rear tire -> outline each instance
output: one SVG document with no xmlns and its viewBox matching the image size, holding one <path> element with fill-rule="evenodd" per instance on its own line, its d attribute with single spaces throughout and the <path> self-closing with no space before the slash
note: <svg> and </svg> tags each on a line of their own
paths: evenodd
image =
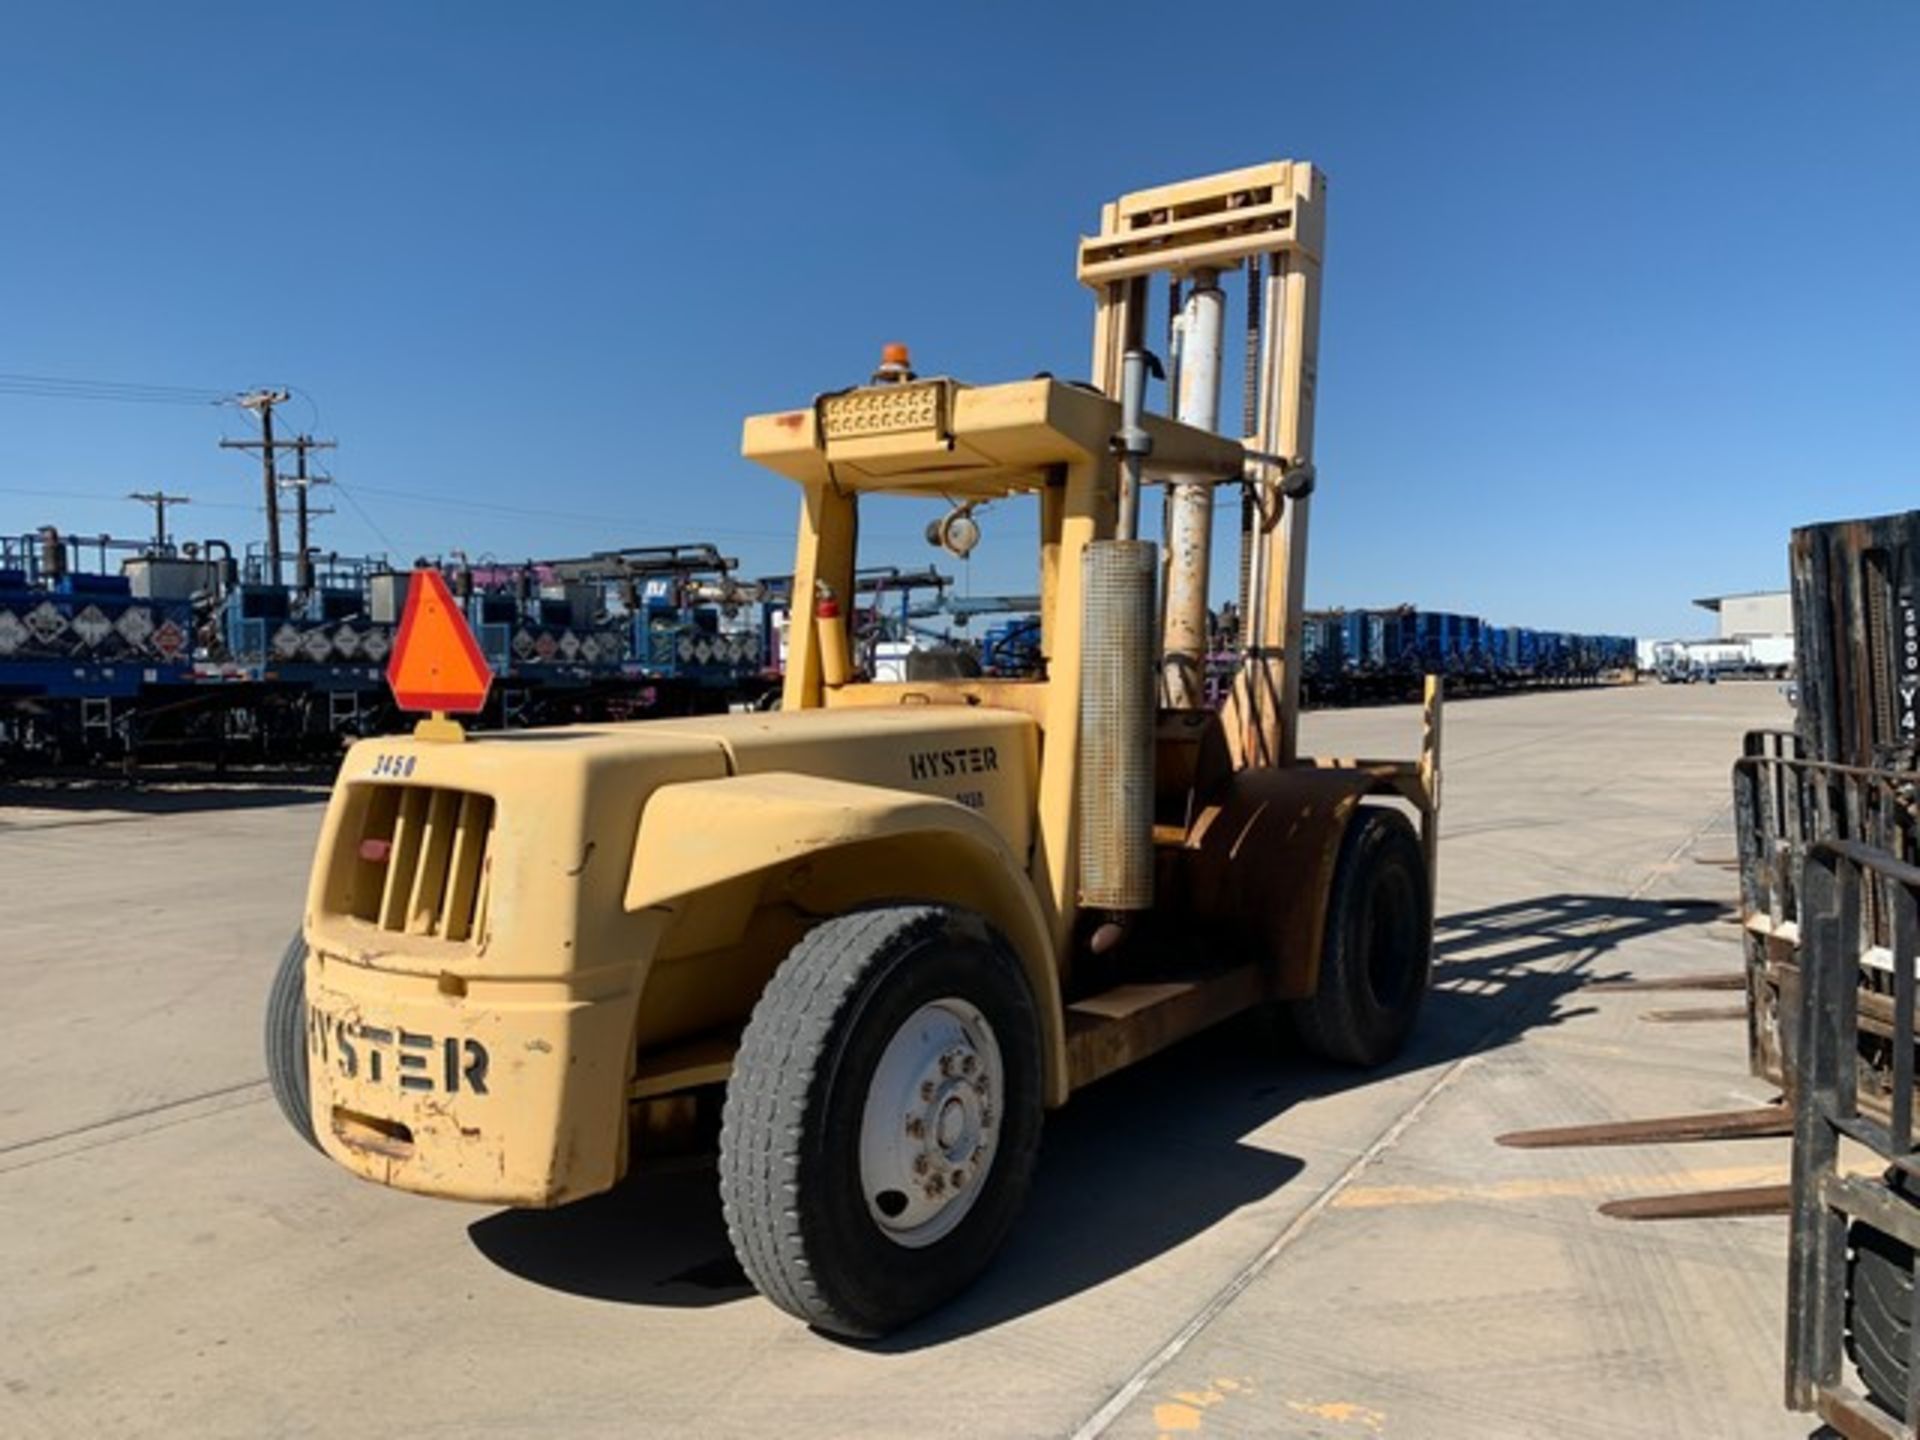
<svg viewBox="0 0 1920 1440">
<path fill-rule="evenodd" d="M 312 1127 L 307 1042 L 307 1013 L 304 988 L 304 974 L 307 949 L 303 936 L 296 931 L 281 959 L 270 989 L 266 1007 L 264 1041 L 268 1079 L 275 1098 L 290 1126 L 310 1145 L 320 1148 Z"/>
<path fill-rule="evenodd" d="M 1383 1064 L 1399 1051 L 1413 1027 L 1427 991 L 1431 971 L 1432 929 L 1425 860 L 1412 826 L 1399 810 L 1364 805 L 1352 817 L 1343 836 L 1327 907 L 1323 948 L 1315 994 L 1289 1004 L 1288 1017 L 1302 1044 L 1316 1056 L 1339 1063 L 1367 1067 Z"/>
<path fill-rule="evenodd" d="M 1914 1251 L 1902 1242 L 1857 1221 L 1850 1228 L 1846 1307 L 1846 1350 L 1874 1402 L 1896 1416 L 1904 1414 L 1910 1371 L 1909 1358 L 1915 1263 Z"/>
<path fill-rule="evenodd" d="M 891 906 L 836 917 L 815 927 L 787 956 L 762 994 L 744 1034 L 727 1090 L 720 1147 L 720 1190 L 730 1239 L 746 1275 L 772 1303 L 823 1331 L 854 1338 L 879 1338 L 938 1307 L 972 1282 L 998 1252 L 1026 1195 L 1041 1130 L 1042 1086 L 1039 1024 L 1024 972 L 1008 946 L 977 916 L 941 906 Z"/>
</svg>

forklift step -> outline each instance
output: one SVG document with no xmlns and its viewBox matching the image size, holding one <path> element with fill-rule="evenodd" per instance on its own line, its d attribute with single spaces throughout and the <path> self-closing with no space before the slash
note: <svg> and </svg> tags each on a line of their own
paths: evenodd
<svg viewBox="0 0 1920 1440">
<path fill-rule="evenodd" d="M 1176 979 L 1125 983 L 1066 1006 L 1067 1059 L 1071 1085 L 1076 1089 L 1258 1004 L 1265 994 L 1263 978 L 1259 965 L 1249 964 Z"/>
</svg>

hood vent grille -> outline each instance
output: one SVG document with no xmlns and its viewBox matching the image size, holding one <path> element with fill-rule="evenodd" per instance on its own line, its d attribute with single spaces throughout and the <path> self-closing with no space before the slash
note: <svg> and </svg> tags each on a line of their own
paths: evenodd
<svg viewBox="0 0 1920 1440">
<path fill-rule="evenodd" d="M 380 785 L 368 798 L 353 861 L 353 875 L 348 897 L 350 914 L 389 932 L 457 941 L 475 940 L 485 932 L 490 884 L 490 844 L 496 811 L 492 797 L 472 792 L 426 786 Z"/>
</svg>

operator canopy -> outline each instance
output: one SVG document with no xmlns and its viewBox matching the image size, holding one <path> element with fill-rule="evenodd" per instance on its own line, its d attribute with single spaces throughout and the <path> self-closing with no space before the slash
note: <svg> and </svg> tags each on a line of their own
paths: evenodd
<svg viewBox="0 0 1920 1440">
<path fill-rule="evenodd" d="M 975 387 L 947 378 L 880 384 L 820 397 L 810 408 L 749 417 L 743 426 L 743 455 L 807 486 L 833 485 L 842 490 L 991 499 L 1039 489 L 1054 468 L 1107 456 L 1122 417 L 1119 403 L 1091 388 L 1046 377 Z M 1154 443 L 1146 472 L 1154 477 L 1186 476 L 1239 480 L 1247 459 L 1240 442 L 1156 415 L 1142 417 Z"/>
</svg>

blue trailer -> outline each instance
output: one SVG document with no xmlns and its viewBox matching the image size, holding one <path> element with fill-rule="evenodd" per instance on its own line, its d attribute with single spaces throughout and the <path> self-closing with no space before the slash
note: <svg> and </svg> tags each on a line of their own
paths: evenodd
<svg viewBox="0 0 1920 1440">
<path fill-rule="evenodd" d="M 331 759 L 350 738 L 404 726 L 387 690 L 385 668 L 404 606 L 408 575 L 380 557 L 306 556 L 293 583 L 275 582 L 264 554 L 235 557 L 222 542 L 175 546 L 101 538 L 77 541 L 50 530 L 0 540 L 0 759 L 123 761 L 168 757 L 225 760 Z M 511 726 L 715 710 L 768 689 L 765 619 L 756 605 L 730 603 L 731 564 L 709 546 L 675 546 L 504 567 L 469 565 L 461 555 L 440 564 L 496 677 L 481 724 Z M 663 567 L 675 575 L 672 587 L 651 587 Z"/>
<path fill-rule="evenodd" d="M 1430 673 L 1445 677 L 1455 695 L 1523 688 L 1537 684 L 1591 683 L 1609 674 L 1632 672 L 1637 642 L 1629 636 L 1571 634 L 1492 624 L 1475 615 L 1400 607 L 1309 612 L 1302 623 L 1302 693 L 1311 705 L 1405 701 L 1417 698 L 1422 677 Z"/>
<path fill-rule="evenodd" d="M 100 536 L 77 546 L 50 529 L 35 534 L 0 538 L 0 753 L 38 752 L 62 759 L 104 758 L 119 752 L 142 702 L 191 683 L 196 620 L 190 601 L 136 592 L 132 579 L 107 569 L 120 558 L 144 552 L 139 544 Z M 98 569 L 82 568 L 91 558 Z"/>
</svg>

